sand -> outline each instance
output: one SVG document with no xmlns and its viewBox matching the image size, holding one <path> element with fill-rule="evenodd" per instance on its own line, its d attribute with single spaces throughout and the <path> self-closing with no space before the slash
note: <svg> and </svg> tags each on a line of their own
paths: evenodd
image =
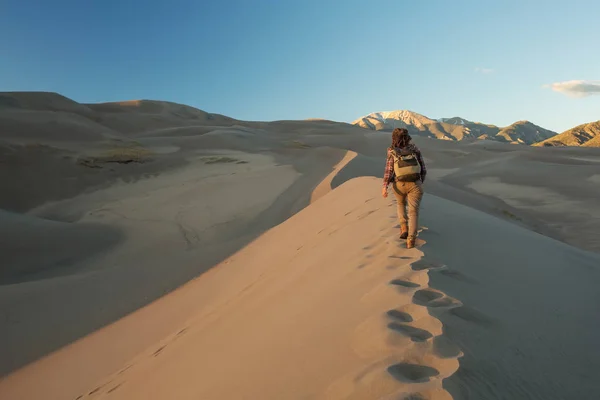
<svg viewBox="0 0 600 400">
<path fill-rule="evenodd" d="M 597 149 L 535 148 L 482 141 L 456 143 L 415 137 L 429 166 L 418 247 L 407 251 L 399 239 L 393 199 L 380 196 L 385 151 L 390 135 L 330 121 L 245 122 L 171 103 L 141 102 L 82 105 L 56 95 L 35 93 L 0 95 L 0 122 L 9 121 L 26 135 L 8 129 L 0 138 L 0 182 L 7 190 L 0 193 L 0 315 L 0 399 L 120 398 L 127 399 L 379 399 L 533 399 L 600 398 L 594 377 L 600 369 L 600 354 L 594 351 L 599 335 L 600 231 Z"/>
<path fill-rule="evenodd" d="M 574 248 L 455 203 L 429 195 L 424 202 L 422 242 L 418 249 L 406 250 L 396 236 L 393 201 L 378 198 L 379 179 L 359 178 L 345 183 L 198 278 L 152 304 L 6 379 L 0 387 L 9 398 L 69 398 L 81 395 L 85 398 L 161 399 L 166 398 L 345 398 L 349 399 L 390 398 L 419 394 L 424 398 L 511 398 L 537 398 L 552 399 L 594 397 L 600 392 L 590 375 L 600 367 L 600 355 L 589 350 L 596 346 L 600 325 L 596 318 L 600 257 Z M 121 357 L 121 363 L 111 363 L 105 352 L 120 353 L 155 335 L 159 328 L 163 336 L 132 357 Z M 487 251 L 459 251 L 465 243 Z M 578 326 L 576 343 L 570 340 L 573 331 L 564 327 Z M 452 235 L 455 225 L 462 224 L 464 235 Z M 36 387 L 27 387 L 21 379 L 37 381 Z M 503 240 L 506 247 L 489 245 Z"/>
<path fill-rule="evenodd" d="M 402 249 L 389 217 L 394 209 L 390 200 L 376 198 L 364 188 L 380 184 L 372 178 L 349 182 L 268 232 L 217 267 L 155 303 L 37 363 L 34 372 L 38 386 L 24 398 L 51 392 L 61 399 L 88 393 L 90 398 L 106 396 L 125 398 L 295 398 L 340 398 L 345 393 L 353 393 L 353 398 L 412 390 L 411 384 L 397 379 L 420 380 L 430 369 L 419 366 L 426 363 L 437 371 L 428 384 L 419 386 L 424 392 L 443 393 L 440 378 L 450 374 L 459 366 L 456 358 L 442 358 L 435 355 L 432 338 L 441 334 L 441 324 L 427 313 L 426 308 L 413 305 L 414 288 L 406 287 L 407 282 L 414 282 L 422 290 L 427 290 L 427 271 L 412 271 L 409 264 L 420 259 L 421 251 Z M 142 341 L 156 329 L 155 325 L 166 325 L 173 330 L 131 359 L 125 358 L 114 365 L 117 381 L 111 373 L 106 381 L 98 372 L 106 361 L 102 353 L 129 340 Z M 196 309 L 178 323 L 174 323 L 173 310 L 180 312 L 193 304 Z M 203 377 L 196 388 L 178 384 L 197 376 Z M 72 379 L 74 373 L 79 377 L 75 393 L 73 385 L 63 386 L 59 382 Z M 69 365 L 67 372 L 51 369 L 56 363 Z M 4 384 L 18 386 L 19 373 Z M 361 384 L 354 383 L 355 375 L 362 375 Z M 362 243 L 361 247 L 348 248 L 349 243 Z M 236 376 L 235 385 L 231 384 L 230 376 Z M 149 385 L 148 380 L 157 382 L 158 386 Z M 6 392 L 11 398 L 19 393 Z M 385 371 L 389 367 L 396 376 Z M 412 323 L 405 323 L 410 314 Z M 132 322 L 139 328 L 132 331 Z"/>
</svg>

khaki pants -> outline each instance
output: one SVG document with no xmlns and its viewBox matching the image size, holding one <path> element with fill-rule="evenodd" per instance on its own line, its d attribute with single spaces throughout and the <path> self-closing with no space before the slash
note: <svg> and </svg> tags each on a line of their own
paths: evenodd
<svg viewBox="0 0 600 400">
<path fill-rule="evenodd" d="M 423 194 L 422 185 L 421 181 L 417 181 L 415 182 L 393 182 L 393 188 L 397 201 L 397 212 L 400 225 L 402 231 L 408 231 L 408 238 L 415 238 L 417 234 L 419 209 Z M 407 207 L 408 209 L 408 216 L 407 213 Z"/>
</svg>

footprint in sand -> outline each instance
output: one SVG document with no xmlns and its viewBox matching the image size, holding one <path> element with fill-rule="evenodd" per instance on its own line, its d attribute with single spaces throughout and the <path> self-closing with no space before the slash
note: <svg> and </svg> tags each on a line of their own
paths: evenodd
<svg viewBox="0 0 600 400">
<path fill-rule="evenodd" d="M 410 281 L 399 279 L 395 279 L 391 281 L 390 280 L 390 284 L 399 286 L 407 288 L 415 288 L 420 287 L 420 285 L 416 283 Z"/>
<path fill-rule="evenodd" d="M 119 383 L 119 384 L 113 387 L 109 390 L 108 389 L 107 394 L 109 394 L 115 391 L 121 386 L 123 385 L 123 383 Z"/>
<path fill-rule="evenodd" d="M 402 397 L 402 400 L 427 400 L 424 396 L 418 393 L 412 393 Z"/>
<path fill-rule="evenodd" d="M 396 310 L 392 309 L 394 310 L 389 310 L 387 313 L 388 317 L 392 318 L 401 322 L 412 322 L 413 318 L 409 313 L 401 311 Z"/>
<path fill-rule="evenodd" d="M 448 308 L 459 307 L 461 304 L 454 299 L 450 297 L 444 297 L 444 298 L 436 300 L 433 301 L 428 304 L 427 307 L 434 308 Z"/>
<path fill-rule="evenodd" d="M 439 371 L 434 368 L 426 366 L 406 363 L 399 363 L 388 367 L 387 370 L 390 375 L 400 382 L 409 383 L 421 383 L 430 381 L 431 378 L 439 375 Z"/>
<path fill-rule="evenodd" d="M 421 259 L 411 264 L 412 269 L 415 271 L 429 270 L 433 270 L 440 269 L 446 267 L 445 264 L 440 263 Z"/>
<path fill-rule="evenodd" d="M 154 357 L 157 357 L 166 347 L 166 345 L 162 346 L 156 350 L 153 354 Z"/>
<path fill-rule="evenodd" d="M 423 289 L 417 291 L 413 296 L 413 303 L 421 305 L 426 305 L 432 301 L 442 298 L 444 296 L 443 293 L 435 291 L 431 289 Z"/>
<path fill-rule="evenodd" d="M 393 255 L 388 256 L 389 259 L 400 260 L 409 260 L 413 259 L 413 257 L 403 256 Z M 398 268 L 402 266 L 402 267 L 406 265 L 405 263 L 401 263 L 400 265 L 390 265 L 386 267 L 389 270 L 393 270 Z"/>
<path fill-rule="evenodd" d="M 117 375 L 123 374 L 125 372 L 129 369 L 133 367 L 133 365 L 129 365 L 119 371 Z"/>
<path fill-rule="evenodd" d="M 376 212 L 379 209 L 374 209 L 360 215 L 357 219 L 359 220 L 363 219 L 372 214 Z"/>
<path fill-rule="evenodd" d="M 180 336 L 184 334 L 188 329 L 187 327 L 182 329 L 177 333 L 177 335 L 175 336 Z"/>
<path fill-rule="evenodd" d="M 388 328 L 394 331 L 402 334 L 409 337 L 413 342 L 424 342 L 434 336 L 428 331 L 408 325 L 402 324 L 396 322 L 392 322 L 388 324 Z"/>
<path fill-rule="evenodd" d="M 422 289 L 415 292 L 413 296 L 413 303 L 424 306 L 434 308 L 441 307 L 460 306 L 460 303 L 448 296 L 444 296 L 444 294 L 431 289 Z"/>
</svg>

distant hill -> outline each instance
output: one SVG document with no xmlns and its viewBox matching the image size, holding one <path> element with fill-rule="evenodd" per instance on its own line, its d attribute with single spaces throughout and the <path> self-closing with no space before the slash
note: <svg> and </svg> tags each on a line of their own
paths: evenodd
<svg viewBox="0 0 600 400">
<path fill-rule="evenodd" d="M 142 100 L 89 104 L 78 103 L 59 94 L 48 92 L 0 92 L 0 124 L 8 132 L 3 132 L 2 136 L 25 139 L 29 136 L 44 137 L 51 140 L 96 140 L 117 135 L 128 135 L 150 130 L 210 124 L 214 126 L 232 125 L 236 120 L 219 114 L 213 114 L 188 106 L 164 101 Z"/>
<path fill-rule="evenodd" d="M 599 121 L 582 124 L 544 141 L 537 143 L 536 146 L 577 146 L 596 147 L 600 147 L 600 119 Z"/>
<path fill-rule="evenodd" d="M 367 129 L 378 130 L 392 130 L 397 127 L 407 128 L 409 132 L 444 140 L 460 141 L 466 139 L 484 139 L 519 144 L 525 144 L 529 145 L 553 137 L 556 133 L 545 129 L 526 121 L 519 121 L 507 127 L 503 128 L 492 125 L 471 121 L 458 117 L 433 119 L 409 110 L 398 110 L 396 111 L 371 113 L 354 121 L 353 124 Z"/>
<path fill-rule="evenodd" d="M 508 142 L 514 143 L 516 142 L 526 144 L 534 144 L 546 140 L 555 136 L 557 132 L 550 131 L 540 127 L 528 121 L 518 121 L 509 126 L 502 129 L 496 135 L 497 138 L 503 138 Z"/>
<path fill-rule="evenodd" d="M 338 126 L 342 129 L 360 129 L 354 125 L 322 119 L 266 122 L 254 121 L 242 121 L 219 114 L 207 112 L 190 106 L 166 101 L 142 100 L 85 104 L 79 103 L 59 94 L 51 92 L 0 92 L 0 140 L 16 143 L 63 144 L 88 143 L 127 138 L 142 135 L 146 136 L 174 134 L 181 135 L 198 135 L 231 127 L 237 129 L 241 127 L 263 130 L 277 130 L 284 126 L 286 131 L 298 133 L 317 134 L 321 132 L 332 132 L 331 126 Z"/>
</svg>

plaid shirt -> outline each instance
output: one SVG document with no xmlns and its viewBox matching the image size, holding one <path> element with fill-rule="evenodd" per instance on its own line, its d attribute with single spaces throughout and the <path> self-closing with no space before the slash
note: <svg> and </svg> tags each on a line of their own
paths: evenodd
<svg viewBox="0 0 600 400">
<path fill-rule="evenodd" d="M 394 182 L 395 178 L 394 170 L 393 166 L 394 162 L 393 156 L 391 154 L 391 148 L 388 148 L 387 157 L 384 176 L 383 181 L 383 185 L 386 189 L 390 183 Z M 406 147 L 415 153 L 418 161 L 421 166 L 421 181 L 424 182 L 427 172 L 425 164 L 423 160 L 421 152 L 419 148 L 415 145 L 411 143 Z"/>
</svg>

